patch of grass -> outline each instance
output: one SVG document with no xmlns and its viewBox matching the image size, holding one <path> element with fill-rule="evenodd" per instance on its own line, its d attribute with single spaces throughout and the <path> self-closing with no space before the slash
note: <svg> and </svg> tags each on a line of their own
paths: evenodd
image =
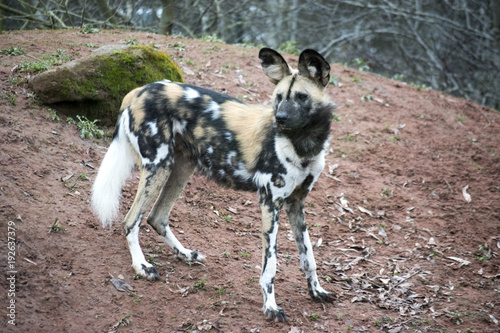
<svg viewBox="0 0 500 333">
<path fill-rule="evenodd" d="M 371 102 L 372 100 L 372 96 L 371 94 L 367 94 L 363 96 L 359 99 L 363 102 Z"/>
<path fill-rule="evenodd" d="M 49 235 L 50 233 L 54 233 L 63 232 L 67 230 L 58 223 L 58 218 L 56 218 L 54 223 L 53 224 L 49 229 Z"/>
<path fill-rule="evenodd" d="M 250 41 L 251 40 L 245 39 L 244 38 L 243 43 L 237 44 L 235 44 L 242 47 L 251 48 L 259 48 L 259 49 L 264 47 L 264 45 L 263 44 L 259 44 L 255 45 L 255 43 Z"/>
<path fill-rule="evenodd" d="M 332 120 L 335 121 L 339 122 L 341 121 L 341 117 L 339 115 L 335 114 L 332 115 Z"/>
<path fill-rule="evenodd" d="M 397 74 L 393 75 L 392 79 L 395 80 L 402 81 L 404 79 L 404 75 L 402 74 Z"/>
<path fill-rule="evenodd" d="M 389 197 L 391 194 L 390 190 L 387 188 L 383 188 L 381 191 L 381 196 L 384 197 Z"/>
<path fill-rule="evenodd" d="M 354 76 L 353 78 L 353 82 L 357 83 L 361 83 L 361 80 L 359 76 Z"/>
<path fill-rule="evenodd" d="M 156 261 L 154 260 L 159 256 L 155 254 L 148 254 L 147 257 L 147 261 L 152 264 L 156 266 L 163 266 L 163 264 Z"/>
<path fill-rule="evenodd" d="M 207 276 L 205 273 L 201 279 L 194 282 L 194 285 L 195 289 L 200 290 L 207 290 L 205 289 L 206 285 L 206 280 Z"/>
<path fill-rule="evenodd" d="M 216 287 L 216 290 L 219 295 L 221 295 L 221 296 L 226 294 L 227 292 L 225 288 L 221 287 Z"/>
<path fill-rule="evenodd" d="M 310 316 L 310 320 L 314 322 L 318 321 L 319 319 L 319 315 L 315 313 L 314 313 Z"/>
<path fill-rule="evenodd" d="M 297 55 L 299 54 L 299 50 L 297 46 L 297 42 L 295 40 L 291 40 L 283 43 L 278 47 L 278 51 L 281 52 L 290 54 Z"/>
<path fill-rule="evenodd" d="M 85 173 L 81 173 L 83 174 L 80 174 L 79 179 L 83 180 L 87 180 L 88 181 L 89 179 Z"/>
<path fill-rule="evenodd" d="M 224 41 L 215 34 L 211 35 L 207 35 L 202 37 L 201 40 L 202 40 L 206 42 L 215 42 L 224 43 Z"/>
<path fill-rule="evenodd" d="M 131 302 L 135 305 L 138 305 L 142 300 L 144 295 L 138 295 L 138 298 L 135 299 Z"/>
<path fill-rule="evenodd" d="M 49 108 L 47 111 L 49 112 L 50 116 L 50 120 L 54 122 L 60 122 L 60 117 L 57 115 L 56 111 Z"/>
<path fill-rule="evenodd" d="M 392 135 L 389 140 L 392 142 L 396 142 L 401 140 L 396 136 L 396 135 Z"/>
<path fill-rule="evenodd" d="M 184 51 L 186 50 L 186 45 L 183 43 L 179 41 L 172 44 L 167 44 L 167 47 L 177 49 L 175 50 Z"/>
<path fill-rule="evenodd" d="M 211 55 L 213 52 L 217 52 L 222 50 L 221 48 L 215 45 L 214 46 L 206 48 L 204 52 L 202 52 L 206 55 Z"/>
<path fill-rule="evenodd" d="M 20 71 L 22 72 L 39 73 L 47 70 L 50 69 L 51 65 L 50 61 L 46 60 L 45 61 L 31 62 L 25 61 L 21 62 L 20 67 Z"/>
<path fill-rule="evenodd" d="M 478 260 L 483 264 L 484 264 L 492 258 L 492 254 L 491 249 L 484 245 L 479 245 L 478 248 L 478 250 L 475 255 Z"/>
<path fill-rule="evenodd" d="M 452 322 L 457 323 L 455 324 L 459 325 L 463 323 L 463 318 L 465 315 L 464 313 L 460 313 L 458 310 L 454 310 L 450 312 L 449 311 L 448 316 Z"/>
<path fill-rule="evenodd" d="M 12 85 L 18 86 L 26 82 L 27 80 L 24 78 L 20 76 L 14 75 L 9 75 L 8 79 L 8 83 Z"/>
<path fill-rule="evenodd" d="M 463 124 L 465 121 L 465 116 L 461 115 L 458 115 L 456 116 L 458 121 L 459 121 L 459 123 Z"/>
<path fill-rule="evenodd" d="M 417 88 L 417 91 L 421 91 L 423 89 L 430 89 L 432 88 L 422 83 L 421 84 L 415 83 L 410 83 L 410 85 Z"/>
<path fill-rule="evenodd" d="M 104 131 L 98 128 L 96 124 L 99 120 L 91 121 L 84 116 L 77 115 L 78 122 L 69 116 L 67 119 L 67 123 L 76 125 L 80 132 L 80 136 L 82 139 L 101 138 L 104 136 Z"/>
<path fill-rule="evenodd" d="M 131 317 L 131 313 L 127 314 L 118 321 L 117 326 L 121 326 L 124 327 L 129 326 L 131 322 L 129 318 Z"/>
<path fill-rule="evenodd" d="M 52 65 L 60 65 L 71 60 L 69 56 L 66 54 L 67 50 L 57 48 L 55 53 L 54 54 L 42 55 L 40 57 L 41 59 L 48 60 L 51 64 Z"/>
<path fill-rule="evenodd" d="M 259 280 L 253 277 L 250 277 L 246 282 L 245 280 L 245 284 L 248 285 L 252 284 L 258 281 Z"/>
<path fill-rule="evenodd" d="M 23 48 L 21 47 L 16 47 L 12 46 L 6 49 L 0 50 L 0 54 L 3 54 L 9 56 L 19 56 L 24 55 L 26 54 Z"/>
<path fill-rule="evenodd" d="M 357 142 L 357 139 L 355 135 L 351 135 L 349 134 L 347 135 L 346 135 L 341 138 L 343 141 L 350 142 Z"/>
<path fill-rule="evenodd" d="M 352 63 L 357 67 L 359 71 L 366 72 L 370 70 L 369 64 L 366 61 L 361 58 L 356 58 L 352 60 Z"/>
<path fill-rule="evenodd" d="M 123 42 L 126 45 L 138 45 L 139 43 L 137 39 L 138 38 L 133 37 L 130 35 L 128 36 L 131 37 Z"/>
<path fill-rule="evenodd" d="M 97 28 L 93 28 L 92 25 L 84 24 L 81 30 L 80 31 L 81 34 L 93 34 L 100 33 L 100 30 Z"/>
<path fill-rule="evenodd" d="M 244 249 L 243 248 L 240 252 L 241 256 L 245 258 L 248 258 L 250 255 L 248 251 Z"/>
<path fill-rule="evenodd" d="M 337 87 L 340 85 L 340 77 L 335 75 L 330 77 L 329 83 L 332 84 Z"/>
<path fill-rule="evenodd" d="M 54 54 L 42 55 L 40 57 L 40 61 L 32 62 L 25 61 L 21 62 L 20 67 L 21 72 L 39 73 L 45 71 L 51 68 L 51 66 L 57 66 L 62 64 L 71 60 L 69 56 L 66 54 L 67 50 L 60 49 L 58 48 Z"/>
<path fill-rule="evenodd" d="M 2 91 L 1 98 L 4 100 L 8 101 L 12 106 L 16 106 L 17 105 L 16 96 L 14 93 L 7 91 Z"/>
</svg>

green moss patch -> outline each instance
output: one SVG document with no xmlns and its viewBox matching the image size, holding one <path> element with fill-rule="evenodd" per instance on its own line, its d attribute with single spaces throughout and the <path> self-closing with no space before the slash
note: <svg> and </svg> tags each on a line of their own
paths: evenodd
<svg viewBox="0 0 500 333">
<path fill-rule="evenodd" d="M 171 60 L 167 53 L 155 50 L 152 46 L 139 45 L 126 47 L 121 46 L 115 47 L 107 47 L 86 58 L 69 63 L 50 71 L 41 74 L 35 77 L 30 84 L 39 98 L 46 103 L 52 104 L 61 111 L 72 116 L 77 114 L 84 115 L 90 119 L 101 119 L 104 124 L 113 124 L 117 118 L 122 99 L 131 90 L 149 83 L 165 79 L 179 82 L 183 82 L 181 71 L 175 62 Z"/>
</svg>

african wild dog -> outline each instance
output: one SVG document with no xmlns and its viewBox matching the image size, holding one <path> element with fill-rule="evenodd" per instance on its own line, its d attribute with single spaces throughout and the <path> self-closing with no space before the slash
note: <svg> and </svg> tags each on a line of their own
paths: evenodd
<svg viewBox="0 0 500 333">
<path fill-rule="evenodd" d="M 93 186 L 92 205 L 104 227 L 109 226 L 118 211 L 121 188 L 136 164 L 142 172 L 136 197 L 123 222 L 132 258 L 132 265 L 137 274 L 152 280 L 159 278 L 157 271 L 145 258 L 139 244 L 139 226 L 147 210 L 155 203 L 146 220 L 173 249 L 178 257 L 186 261 L 204 261 L 205 257 L 197 251 L 184 248 L 169 229 L 169 215 L 175 201 L 196 169 L 223 185 L 236 189 L 257 191 L 262 215 L 263 262 L 260 283 L 264 298 L 264 313 L 267 318 L 286 321 L 285 313 L 275 302 L 274 283 L 277 262 L 276 245 L 279 216 L 282 206 L 287 213 L 300 255 L 300 267 L 305 273 L 310 294 L 316 300 L 332 302 L 334 297 L 321 287 L 318 281 L 314 256 L 304 217 L 304 200 L 324 167 L 324 153 L 328 138 L 334 105 L 324 91 L 329 81 L 330 66 L 317 51 L 307 49 L 299 55 L 298 70 L 293 70 L 278 52 L 264 47 L 259 54 L 264 72 L 275 85 L 271 106 L 249 105 L 229 96 L 199 87 L 167 81 L 156 82 L 131 91 L 124 99 L 112 142 L 105 156 Z"/>
</svg>

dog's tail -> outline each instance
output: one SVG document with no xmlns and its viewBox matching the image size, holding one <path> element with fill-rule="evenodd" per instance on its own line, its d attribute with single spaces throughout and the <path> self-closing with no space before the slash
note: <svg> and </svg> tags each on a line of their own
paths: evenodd
<svg viewBox="0 0 500 333">
<path fill-rule="evenodd" d="M 123 117 L 126 117 L 126 111 L 122 113 L 118 122 L 114 137 L 108 150 L 102 162 L 92 188 L 91 206 L 94 212 L 99 218 L 104 228 L 111 226 L 113 219 L 118 215 L 121 191 L 122 187 L 132 172 L 134 165 L 133 149 L 130 144 L 125 128 L 126 126 Z"/>
</svg>

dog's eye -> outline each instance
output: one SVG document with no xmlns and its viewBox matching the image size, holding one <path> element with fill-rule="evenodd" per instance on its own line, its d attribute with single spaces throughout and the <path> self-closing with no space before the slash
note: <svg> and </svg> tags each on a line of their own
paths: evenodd
<svg viewBox="0 0 500 333">
<path fill-rule="evenodd" d="M 302 102 L 307 100 L 308 96 L 308 95 L 304 93 L 300 93 L 300 92 L 296 94 L 296 98 L 300 101 Z"/>
<path fill-rule="evenodd" d="M 276 102 L 279 103 L 282 101 L 282 94 L 280 93 L 278 93 L 276 97 Z"/>
</svg>

